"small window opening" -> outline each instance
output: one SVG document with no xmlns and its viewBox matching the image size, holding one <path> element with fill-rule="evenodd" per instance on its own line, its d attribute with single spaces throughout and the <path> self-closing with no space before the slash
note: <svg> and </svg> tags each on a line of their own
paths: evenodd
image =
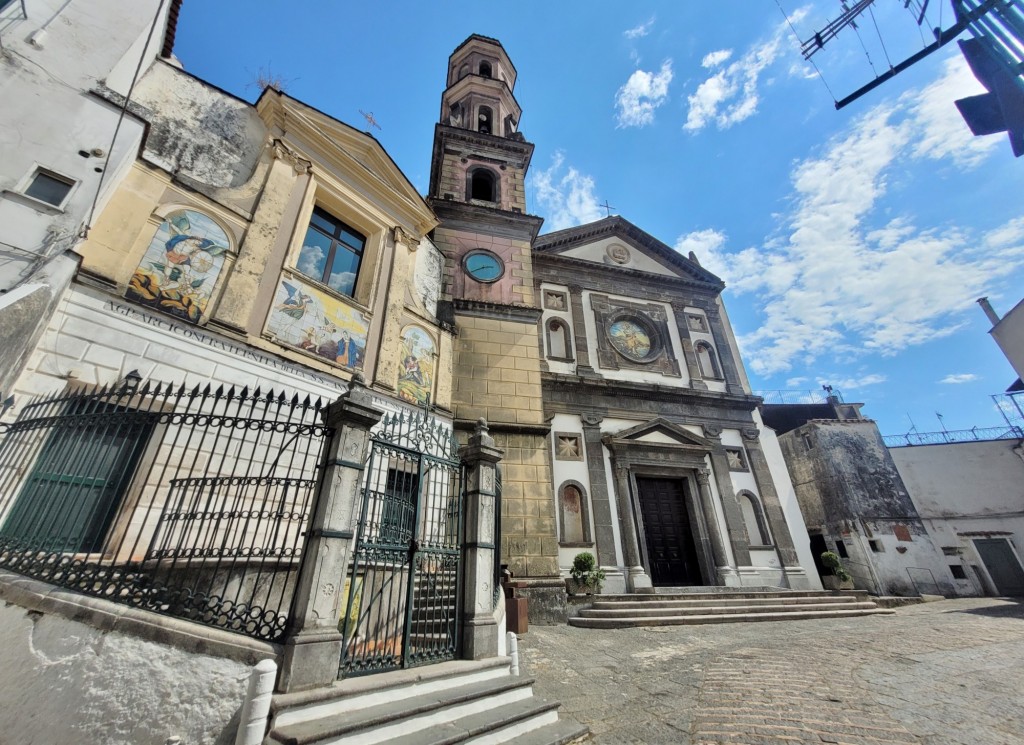
<svg viewBox="0 0 1024 745">
<path fill-rule="evenodd" d="M 869 540 L 869 545 L 873 553 L 880 553 L 884 552 L 884 548 L 879 540 Z"/>
<path fill-rule="evenodd" d="M 567 325 L 563 322 L 554 318 L 548 324 L 548 357 L 555 359 L 566 359 L 570 357 L 569 344 L 569 333 Z"/>
<path fill-rule="evenodd" d="M 43 170 L 38 170 L 29 185 L 24 191 L 25 195 L 57 207 L 63 204 L 74 185 L 74 181 Z"/>
<path fill-rule="evenodd" d="M 958 564 L 952 564 L 954 565 L 949 565 L 952 576 L 956 579 L 961 579 L 966 580 L 967 576 L 965 570 L 963 566 Z"/>
<path fill-rule="evenodd" d="M 492 202 L 496 201 L 496 178 L 494 173 L 487 169 L 479 169 L 472 173 L 471 182 L 471 199 L 487 201 Z"/>
<path fill-rule="evenodd" d="M 479 66 L 479 73 L 481 76 L 489 78 L 492 77 L 492 68 L 490 63 L 486 61 L 482 61 Z"/>
<path fill-rule="evenodd" d="M 844 542 L 841 540 L 836 540 L 836 551 L 841 558 L 849 558 L 848 552 Z"/>
<path fill-rule="evenodd" d="M 493 118 L 492 110 L 488 107 L 480 107 L 478 114 L 478 132 L 486 134 L 491 134 L 493 130 L 492 122 Z"/>
</svg>

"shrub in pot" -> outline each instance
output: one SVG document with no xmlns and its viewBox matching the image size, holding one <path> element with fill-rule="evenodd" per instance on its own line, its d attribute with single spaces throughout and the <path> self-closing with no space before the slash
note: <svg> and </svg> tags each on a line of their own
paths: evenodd
<svg viewBox="0 0 1024 745">
<path fill-rule="evenodd" d="M 566 580 L 567 588 L 570 594 L 596 594 L 600 592 L 605 576 L 604 571 L 597 566 L 595 556 L 589 552 L 580 552 L 574 558 L 573 564 L 570 570 L 570 578 Z"/>
<path fill-rule="evenodd" d="M 821 554 L 822 563 L 830 573 L 822 577 L 823 584 L 826 589 L 833 590 L 854 589 L 853 576 L 847 571 L 843 565 L 839 556 L 835 552 L 827 551 Z"/>
</svg>

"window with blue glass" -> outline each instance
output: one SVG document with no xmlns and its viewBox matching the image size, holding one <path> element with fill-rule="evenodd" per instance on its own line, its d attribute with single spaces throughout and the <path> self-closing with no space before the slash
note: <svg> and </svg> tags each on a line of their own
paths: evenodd
<svg viewBox="0 0 1024 745">
<path fill-rule="evenodd" d="M 317 206 L 314 210 L 299 256 L 296 269 L 303 274 L 326 285 L 341 294 L 353 297 L 366 240 L 364 236 Z"/>
</svg>

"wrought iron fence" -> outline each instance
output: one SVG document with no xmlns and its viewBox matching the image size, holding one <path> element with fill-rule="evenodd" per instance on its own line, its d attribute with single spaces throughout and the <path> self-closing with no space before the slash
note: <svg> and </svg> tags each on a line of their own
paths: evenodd
<svg viewBox="0 0 1024 745">
<path fill-rule="evenodd" d="M 284 635 L 300 564 L 305 531 L 315 500 L 321 459 L 331 432 L 321 421 L 326 402 L 271 391 L 175 387 L 167 384 L 136 386 L 137 380 L 95 391 L 75 390 L 34 398 L 0 434 L 0 567 L 86 594 L 266 640 L 278 640 Z"/>
<path fill-rule="evenodd" d="M 980 428 L 976 427 L 968 430 L 960 430 L 918 433 L 914 432 L 901 435 L 891 435 L 883 436 L 883 441 L 888 448 L 981 441 L 986 440 L 1017 439 L 1024 437 L 1024 430 L 1018 427 L 1004 427 Z"/>
<path fill-rule="evenodd" d="M 765 404 L 775 405 L 824 404 L 830 403 L 830 397 L 839 403 L 843 403 L 842 393 L 837 390 L 759 390 L 752 393 L 762 398 Z"/>
</svg>

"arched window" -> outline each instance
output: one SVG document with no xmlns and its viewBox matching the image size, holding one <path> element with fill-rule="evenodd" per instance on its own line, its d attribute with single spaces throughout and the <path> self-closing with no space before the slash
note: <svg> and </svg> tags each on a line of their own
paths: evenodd
<svg viewBox="0 0 1024 745">
<path fill-rule="evenodd" d="M 493 114 L 491 109 L 485 106 L 481 106 L 478 111 L 478 130 L 480 133 L 491 134 L 493 130 Z"/>
<path fill-rule="evenodd" d="M 460 69 L 458 75 L 458 79 L 460 80 L 470 73 L 470 68 L 468 64 L 463 64 Z"/>
<path fill-rule="evenodd" d="M 738 495 L 749 539 L 751 545 L 770 546 L 772 543 L 760 502 L 755 495 L 747 491 L 743 491 Z"/>
<path fill-rule="evenodd" d="M 572 481 L 566 481 L 559 489 L 560 520 L 561 528 L 560 543 L 571 545 L 587 545 L 591 544 L 589 521 L 589 512 L 585 490 L 580 482 Z"/>
<path fill-rule="evenodd" d="M 572 360 L 573 356 L 571 350 L 571 336 L 568 325 L 561 319 L 553 318 L 548 321 L 547 326 L 547 356 L 552 359 L 567 360 Z"/>
<path fill-rule="evenodd" d="M 492 77 L 492 68 L 490 63 L 486 61 L 482 61 L 479 66 L 479 73 L 481 76 L 489 78 Z"/>
<path fill-rule="evenodd" d="M 489 169 L 485 168 L 477 168 L 470 173 L 469 178 L 469 199 L 496 202 L 498 201 L 497 177 L 495 173 Z"/>
<path fill-rule="evenodd" d="M 711 345 L 705 342 L 701 341 L 695 344 L 695 351 L 702 376 L 706 378 L 711 378 L 720 379 L 722 376 L 715 352 Z"/>
</svg>

